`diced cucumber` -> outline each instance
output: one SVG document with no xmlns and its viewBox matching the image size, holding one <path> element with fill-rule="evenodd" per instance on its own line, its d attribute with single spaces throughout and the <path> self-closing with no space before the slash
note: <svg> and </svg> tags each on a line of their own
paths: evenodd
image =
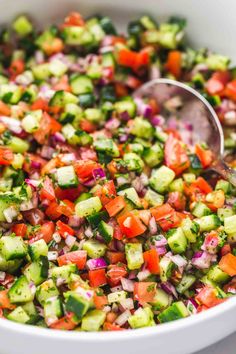
<svg viewBox="0 0 236 354">
<path fill-rule="evenodd" d="M 45 80 L 49 78 L 50 74 L 49 67 L 49 63 L 42 63 L 44 64 L 39 64 L 32 67 L 32 71 L 35 79 L 40 80 Z"/>
<path fill-rule="evenodd" d="M 106 251 L 107 247 L 106 245 L 99 242 L 95 240 L 88 240 L 83 243 L 83 250 L 87 251 L 88 256 L 91 258 L 99 258 L 104 256 Z"/>
<path fill-rule="evenodd" d="M 88 222 L 89 222 L 92 227 L 93 228 L 97 228 L 99 224 L 102 220 L 104 221 L 108 221 L 109 217 L 107 212 L 105 211 L 101 211 L 96 213 L 95 213 L 87 217 Z"/>
<path fill-rule="evenodd" d="M 80 26 L 68 26 L 63 29 L 63 33 L 62 33 L 64 40 L 67 45 L 74 46 L 86 46 L 92 44 L 94 40 L 93 34 L 88 31 L 89 30 L 84 27 Z"/>
<path fill-rule="evenodd" d="M 94 147 L 97 151 L 104 152 L 109 155 L 113 157 L 119 157 L 120 153 L 118 148 L 114 141 L 112 139 L 106 138 L 102 138 L 104 139 L 99 139 L 94 141 L 93 144 Z"/>
<path fill-rule="evenodd" d="M 211 209 L 208 208 L 204 203 L 200 202 L 197 202 L 192 211 L 192 213 L 195 217 L 200 218 L 203 216 L 204 216 L 208 215 L 212 213 Z"/>
<path fill-rule="evenodd" d="M 8 261 L 0 254 L 0 271 L 9 272 L 7 273 L 13 274 L 18 270 L 23 260 L 24 259 L 16 259 Z"/>
<path fill-rule="evenodd" d="M 31 263 L 24 269 L 23 273 L 29 281 L 33 281 L 34 282 L 36 286 L 40 284 L 47 279 L 48 275 L 49 265 L 48 258 L 44 256 L 42 256 L 36 261 Z"/>
<path fill-rule="evenodd" d="M 166 282 L 171 276 L 173 270 L 175 266 L 171 259 L 168 257 L 165 256 L 161 258 L 160 263 L 160 278 L 162 282 Z"/>
<path fill-rule="evenodd" d="M 40 316 L 33 302 L 32 300 L 32 302 L 28 302 L 23 305 L 22 306 L 22 307 L 29 317 L 30 319 L 26 322 L 30 324 L 35 324 L 40 318 Z"/>
<path fill-rule="evenodd" d="M 210 215 L 204 216 L 199 219 L 196 219 L 196 221 L 199 225 L 200 226 L 200 230 L 201 232 L 210 231 L 215 229 L 222 225 L 221 224 L 220 220 L 217 215 L 211 214 L 213 215 Z"/>
<path fill-rule="evenodd" d="M 75 211 L 76 215 L 77 215 L 81 217 L 86 217 L 98 212 L 102 209 L 102 205 L 100 200 L 99 197 L 96 196 L 77 203 L 76 202 Z"/>
<path fill-rule="evenodd" d="M 86 22 L 86 26 L 93 35 L 96 42 L 100 42 L 104 37 L 105 35 L 105 31 L 104 33 L 103 29 L 100 24 L 98 19 L 96 18 L 92 18 L 87 21 Z"/>
<path fill-rule="evenodd" d="M 38 110 L 31 112 L 24 117 L 22 121 L 22 126 L 24 130 L 28 133 L 33 133 L 38 130 L 38 129 L 40 125 L 40 121 L 42 117 L 42 110 Z"/>
<path fill-rule="evenodd" d="M 120 115 L 123 113 L 127 112 L 130 117 L 134 117 L 136 112 L 136 105 L 134 101 L 132 99 L 128 98 L 129 99 L 124 99 L 121 101 L 115 103 L 114 107 L 117 113 Z"/>
<path fill-rule="evenodd" d="M 71 166 L 66 166 L 58 168 L 57 170 L 57 174 L 58 184 L 62 189 L 73 188 L 77 187 L 78 185 L 78 179 L 73 166 L 69 165 Z"/>
<path fill-rule="evenodd" d="M 171 249 L 173 253 L 178 253 L 176 254 L 184 253 L 187 247 L 187 240 L 183 231 L 181 227 L 179 227 L 172 231 L 170 238 L 169 236 L 168 239 L 168 244 Z"/>
<path fill-rule="evenodd" d="M 174 192 L 175 191 L 181 192 L 181 194 L 184 190 L 184 183 L 182 178 L 177 178 L 179 179 L 175 179 L 169 186 L 169 190 Z"/>
<path fill-rule="evenodd" d="M 56 91 L 51 99 L 50 98 L 49 105 L 51 106 L 64 107 L 68 104 L 72 103 L 74 104 L 78 103 L 78 99 L 75 95 L 70 93 L 66 91 L 60 90 L 61 91 Z"/>
<path fill-rule="evenodd" d="M 198 234 L 200 229 L 199 224 L 194 221 L 193 221 L 189 218 L 185 218 L 182 222 L 181 226 L 185 236 L 188 240 L 189 242 L 194 243 L 196 242 Z"/>
<path fill-rule="evenodd" d="M 89 121 L 90 121 L 94 123 L 99 123 L 103 121 L 103 116 L 101 110 L 97 108 L 87 108 L 84 112 L 85 118 Z"/>
<path fill-rule="evenodd" d="M 183 176 L 184 181 L 189 184 L 193 183 L 196 179 L 196 175 L 193 173 L 184 173 Z"/>
<path fill-rule="evenodd" d="M 69 278 L 72 273 L 77 273 L 77 268 L 76 264 L 69 264 L 58 267 L 55 267 L 51 269 L 51 276 L 52 278 L 56 283 L 57 279 L 63 279 L 64 282 L 67 283 L 69 282 Z"/>
<path fill-rule="evenodd" d="M 231 234 L 236 233 L 236 215 L 231 216 L 227 217 L 224 220 L 224 229 L 227 234 Z"/>
<path fill-rule="evenodd" d="M 196 277 L 190 274 L 184 274 L 180 282 L 176 287 L 176 290 L 181 294 L 182 294 L 192 286 L 196 280 Z"/>
<path fill-rule="evenodd" d="M 26 16 L 22 15 L 18 17 L 17 17 L 15 21 L 13 22 L 12 27 L 17 34 L 22 37 L 24 37 L 31 33 L 33 31 L 33 27 L 32 24 Z"/>
<path fill-rule="evenodd" d="M 223 222 L 225 218 L 233 216 L 234 212 L 233 211 L 230 207 L 225 207 L 221 208 L 218 208 L 217 213 L 217 215 L 221 221 L 222 222 Z"/>
<path fill-rule="evenodd" d="M 159 313 L 158 319 L 161 323 L 168 322 L 176 320 L 190 316 L 189 315 L 189 313 L 186 307 L 182 301 L 179 301 L 174 303 L 160 314 Z"/>
<path fill-rule="evenodd" d="M 113 235 L 114 231 L 113 227 L 108 224 L 102 220 L 99 224 L 98 227 L 98 231 L 99 233 L 103 238 L 105 242 L 106 243 L 110 243 L 113 238 Z"/>
<path fill-rule="evenodd" d="M 100 328 L 103 324 L 105 320 L 106 316 L 105 312 L 104 312 L 101 310 L 93 310 L 89 312 L 83 317 L 81 325 L 81 330 L 86 331 L 99 331 Z"/>
<path fill-rule="evenodd" d="M 13 284 L 9 290 L 8 293 L 9 298 L 11 303 L 25 303 L 33 300 L 34 296 L 34 294 L 31 289 L 30 286 L 30 285 L 27 279 L 23 274 L 22 276 L 17 279 Z"/>
<path fill-rule="evenodd" d="M 153 323 L 153 313 L 149 307 L 144 307 L 146 308 L 140 308 L 137 310 L 135 312 L 132 316 L 130 316 L 128 320 L 129 324 L 133 329 L 151 326 Z"/>
<path fill-rule="evenodd" d="M 224 180 L 218 180 L 215 187 L 215 190 L 223 190 L 225 194 L 228 194 L 230 191 L 231 187 L 229 182 Z"/>
<path fill-rule="evenodd" d="M 108 294 L 108 303 L 110 304 L 114 303 L 118 303 L 123 300 L 126 299 L 127 295 L 127 294 L 128 293 L 123 290 L 119 291 L 118 291 Z"/>
<path fill-rule="evenodd" d="M 90 301 L 81 295 L 81 294 L 73 292 L 70 292 L 70 293 L 67 298 L 66 303 L 66 309 L 67 311 L 75 313 L 78 318 L 81 319 L 82 319 L 85 314 L 86 314 L 90 307 Z"/>
<path fill-rule="evenodd" d="M 0 240 L 0 251 L 4 257 L 7 261 L 11 260 L 20 259 L 24 258 L 27 254 L 27 247 L 24 242 L 22 238 L 23 237 L 16 236 L 18 237 L 8 236 L 2 236 Z"/>
<path fill-rule="evenodd" d="M 11 312 L 7 315 L 7 319 L 12 321 L 24 324 L 29 323 L 27 322 L 31 319 L 30 318 L 26 312 L 22 307 L 23 306 L 18 306 Z"/>
<path fill-rule="evenodd" d="M 150 189 L 148 189 L 144 197 L 144 199 L 148 202 L 150 206 L 154 206 L 153 207 L 162 205 L 164 202 L 164 196 L 160 194 L 159 194 L 154 191 Z"/>
<path fill-rule="evenodd" d="M 37 299 L 40 304 L 43 305 L 48 298 L 54 297 L 59 295 L 59 292 L 53 280 L 51 279 L 49 279 L 47 280 L 37 287 L 36 296 Z"/>
<path fill-rule="evenodd" d="M 142 246 L 142 244 L 138 243 L 127 243 L 125 246 L 125 253 L 128 265 L 128 268 L 131 270 L 139 269 L 142 265 L 144 262 Z"/>
<path fill-rule="evenodd" d="M 94 105 L 96 99 L 95 98 L 94 94 L 92 93 L 84 93 L 86 94 L 81 94 L 78 96 L 79 100 L 79 104 L 82 108 L 86 108 L 91 107 Z"/>
<path fill-rule="evenodd" d="M 215 266 L 212 266 L 207 275 L 208 279 L 216 283 L 222 284 L 223 283 L 227 283 L 225 282 L 229 281 L 230 277 L 227 273 L 223 272 L 218 265 L 213 265 Z"/>
<path fill-rule="evenodd" d="M 143 161 L 138 154 L 134 153 L 125 153 L 123 157 L 123 159 L 127 168 L 129 171 L 133 171 L 142 172 L 144 166 L 144 162 Z"/>
<path fill-rule="evenodd" d="M 63 317 L 63 311 L 62 302 L 60 298 L 58 297 L 54 297 L 47 299 L 44 304 L 44 314 L 45 322 L 51 321 L 55 320 L 56 322 L 62 315 Z"/>
<path fill-rule="evenodd" d="M 92 80 L 88 77 L 89 76 L 76 74 L 77 75 L 72 76 L 70 80 L 70 83 L 73 94 L 79 95 L 82 94 L 89 93 L 93 92 L 93 85 Z"/>
<path fill-rule="evenodd" d="M 123 196 L 129 200 L 138 208 L 142 207 L 141 206 L 141 201 L 136 191 L 133 187 L 131 187 L 122 190 L 118 192 L 118 196 L 119 195 Z"/>
<path fill-rule="evenodd" d="M 153 300 L 151 303 L 152 306 L 154 310 L 158 311 L 162 310 L 166 308 L 170 305 L 171 301 L 171 296 L 169 295 L 164 291 L 160 288 L 158 288 L 155 295 Z"/>
<path fill-rule="evenodd" d="M 230 62 L 230 59 L 227 57 L 222 55 L 211 53 L 206 59 L 206 64 L 210 70 L 225 70 L 227 69 Z"/>
<path fill-rule="evenodd" d="M 62 132 L 67 141 L 72 145 L 82 145 L 82 146 L 90 144 L 93 140 L 91 136 L 87 133 L 81 130 L 76 129 L 69 123 L 62 127 Z"/>
<path fill-rule="evenodd" d="M 153 135 L 154 133 L 154 129 L 150 123 L 146 120 L 140 117 L 136 117 L 132 122 L 130 133 L 138 137 L 146 139 L 150 139 Z"/>
<path fill-rule="evenodd" d="M 155 170 L 153 170 L 152 175 L 149 181 L 150 182 L 150 186 L 157 192 L 162 194 L 163 193 L 168 189 L 168 187 L 175 177 L 175 175 L 174 171 L 163 165 L 159 169 Z"/>
<path fill-rule="evenodd" d="M 7 142 L 7 146 L 15 153 L 24 153 L 29 149 L 29 145 L 28 141 L 22 139 L 15 136 L 12 136 Z"/>
<path fill-rule="evenodd" d="M 39 240 L 34 242 L 35 243 L 29 244 L 28 251 L 29 249 L 29 254 L 31 258 L 33 261 L 37 261 L 41 256 L 46 256 L 47 258 L 48 252 L 48 247 L 46 242 L 42 239 Z"/>
<path fill-rule="evenodd" d="M 153 167 L 154 167 L 158 165 L 163 161 L 164 155 L 163 149 L 160 145 L 160 144 L 157 143 L 153 145 L 149 148 L 144 150 L 143 156 L 144 160 L 148 166 Z"/>
<path fill-rule="evenodd" d="M 67 72 L 68 68 L 67 68 L 66 64 L 64 64 L 61 60 L 55 59 L 49 63 L 49 69 L 50 73 L 54 76 L 59 77 L 63 75 Z"/>
</svg>

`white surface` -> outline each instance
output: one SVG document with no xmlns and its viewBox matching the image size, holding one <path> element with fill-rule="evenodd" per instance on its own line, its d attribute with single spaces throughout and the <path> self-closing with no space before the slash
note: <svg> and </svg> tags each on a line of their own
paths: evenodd
<svg viewBox="0 0 236 354">
<path fill-rule="evenodd" d="M 235 351 L 236 345 L 236 333 L 235 333 L 230 336 L 219 342 L 203 350 L 196 353 L 194 354 L 235 354 L 236 350 Z"/>
<path fill-rule="evenodd" d="M 141 330 L 107 333 L 102 332 L 98 333 L 68 332 L 48 330 L 18 324 L 0 319 L 0 332 L 1 354 L 50 354 L 55 352 L 59 354 L 74 353 L 98 354 L 143 354 L 147 352 L 170 354 L 188 354 L 205 347 L 227 336 L 235 330 L 236 297 L 226 303 L 193 317 L 178 321 L 150 328 L 145 328 Z M 55 22 L 71 10 L 79 10 L 85 15 L 99 12 L 108 14 L 114 19 L 116 23 L 122 25 L 142 13 L 148 12 L 161 19 L 171 15 L 181 15 L 188 18 L 188 34 L 194 44 L 198 47 L 207 46 L 219 52 L 227 54 L 236 59 L 236 48 L 235 43 L 236 25 L 235 16 L 236 4 L 235 0 L 147 0 L 143 1 L 129 0 L 0 0 L 0 23 L 7 22 L 21 12 L 27 12 L 35 18 L 39 24 L 46 22 Z M 233 354 L 227 346 L 229 341 L 225 341 L 226 346 L 219 351 L 214 351 L 214 348 L 197 354 Z M 216 348 L 223 344 L 217 344 Z"/>
</svg>

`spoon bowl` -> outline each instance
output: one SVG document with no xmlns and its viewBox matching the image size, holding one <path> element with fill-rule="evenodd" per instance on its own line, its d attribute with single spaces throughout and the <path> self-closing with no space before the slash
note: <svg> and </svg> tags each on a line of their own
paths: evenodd
<svg viewBox="0 0 236 354">
<path fill-rule="evenodd" d="M 186 84 L 171 79 L 161 78 L 152 80 L 146 83 L 134 92 L 134 98 L 147 99 L 155 99 L 160 109 L 160 113 L 165 117 L 171 117 L 171 112 L 167 110 L 166 103 L 173 99 L 178 99 L 180 103 L 175 113 L 179 120 L 184 123 L 190 124 L 192 129 L 192 142 L 195 144 L 199 142 L 205 142 L 214 154 L 214 161 L 211 168 L 222 176 L 236 186 L 236 171 L 234 170 L 225 163 L 223 159 L 224 149 L 224 136 L 222 128 L 217 115 L 213 108 L 205 98 L 197 91 Z"/>
</svg>

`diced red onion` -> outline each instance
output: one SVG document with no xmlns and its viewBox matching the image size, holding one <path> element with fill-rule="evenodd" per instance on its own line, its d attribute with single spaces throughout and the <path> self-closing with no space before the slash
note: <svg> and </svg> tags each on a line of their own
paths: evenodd
<svg viewBox="0 0 236 354">
<path fill-rule="evenodd" d="M 58 232 L 54 232 L 56 233 L 53 233 L 52 237 L 53 239 L 56 243 L 60 243 L 61 241 L 61 237 L 59 233 Z"/>
<path fill-rule="evenodd" d="M 104 306 L 103 311 L 103 312 L 108 313 L 111 311 L 111 307 L 109 306 Z"/>
<path fill-rule="evenodd" d="M 80 217 L 77 216 L 77 215 L 73 215 L 69 217 L 68 224 L 69 226 L 74 227 L 76 228 L 81 226 L 83 222 L 84 219 Z"/>
<path fill-rule="evenodd" d="M 31 281 L 29 284 L 29 286 L 30 290 L 33 295 L 36 293 L 36 287 L 34 283 L 34 282 Z"/>
<path fill-rule="evenodd" d="M 107 265 L 106 261 L 102 258 L 98 258 L 94 259 L 89 259 L 86 263 L 87 268 L 90 270 L 106 268 L 107 266 Z"/>
<path fill-rule="evenodd" d="M 159 256 L 165 255 L 167 252 L 166 247 L 164 246 L 160 247 L 155 247 L 155 249 L 156 249 Z"/>
<path fill-rule="evenodd" d="M 119 136 L 119 141 L 120 143 L 124 143 L 128 140 L 129 136 L 128 134 L 123 134 Z"/>
<path fill-rule="evenodd" d="M 126 309 L 130 310 L 134 309 L 134 302 L 132 298 L 127 298 L 125 299 L 120 301 L 120 304 L 124 310 L 128 310 Z"/>
<path fill-rule="evenodd" d="M 130 272 L 128 278 L 131 280 L 135 279 L 137 277 L 137 273 L 139 273 L 135 270 L 134 270 Z"/>
<path fill-rule="evenodd" d="M 206 251 L 211 254 L 215 254 L 217 253 L 217 249 L 219 244 L 219 239 L 217 235 L 213 235 L 209 234 L 205 236 L 204 242 L 201 248 L 202 250 Z"/>
<path fill-rule="evenodd" d="M 192 298 L 190 298 L 187 302 L 187 307 L 188 311 L 192 314 L 196 314 L 197 312 L 198 305 L 194 299 Z"/>
<path fill-rule="evenodd" d="M 123 286 L 119 285 L 111 288 L 110 289 L 112 293 L 122 291 L 122 287 Z"/>
<path fill-rule="evenodd" d="M 160 69 L 157 65 L 153 64 L 152 66 L 151 64 L 150 70 L 150 74 L 149 72 L 150 78 L 150 80 L 157 79 L 159 79 L 161 77 L 161 73 Z"/>
<path fill-rule="evenodd" d="M 31 167 L 36 169 L 40 169 L 41 167 L 41 163 L 37 161 L 33 160 L 31 162 Z"/>
<path fill-rule="evenodd" d="M 120 125 L 120 121 L 119 120 L 115 118 L 112 118 L 108 120 L 105 125 L 105 128 L 109 130 L 113 130 L 117 129 Z"/>
<path fill-rule="evenodd" d="M 17 119 L 10 117 L 4 116 L 0 116 L 0 122 L 4 124 L 10 131 L 16 134 L 20 134 L 23 131 L 21 126 L 21 122 Z"/>
<path fill-rule="evenodd" d="M 128 112 L 126 111 L 122 111 L 124 112 L 121 112 L 119 116 L 120 116 L 120 117 L 123 121 L 127 121 L 131 118 Z"/>
<path fill-rule="evenodd" d="M 138 97 L 137 96 L 134 100 L 136 104 L 137 108 L 137 111 L 139 115 L 141 115 L 146 118 L 150 118 L 152 114 L 152 107 L 144 102 L 143 99 L 142 99 Z"/>
<path fill-rule="evenodd" d="M 0 271 L 0 280 L 1 282 L 5 280 L 6 274 L 6 272 Z"/>
<path fill-rule="evenodd" d="M 65 242 L 66 245 L 71 249 L 74 245 L 76 241 L 76 237 L 72 236 L 68 234 L 66 237 Z"/>
<path fill-rule="evenodd" d="M 128 182 L 127 179 L 128 178 L 126 178 L 121 175 L 122 176 L 117 177 L 116 181 L 118 186 L 121 186 L 127 183 Z"/>
<path fill-rule="evenodd" d="M 131 315 L 131 312 L 128 310 L 126 310 L 126 311 L 121 314 L 121 315 L 116 318 L 115 323 L 120 326 L 123 326 L 128 320 Z"/>
<path fill-rule="evenodd" d="M 157 228 L 157 224 L 154 217 L 151 217 L 149 223 L 149 230 L 151 234 L 151 235 L 155 235 L 156 234 L 158 229 Z"/>
<path fill-rule="evenodd" d="M 60 159 L 65 165 L 69 165 L 76 161 L 76 157 L 74 153 L 64 153 L 66 154 L 62 154 L 60 155 Z"/>
<path fill-rule="evenodd" d="M 191 77 L 193 77 L 199 72 L 205 72 L 209 70 L 207 65 L 204 63 L 200 63 L 196 65 L 195 65 L 191 72 Z"/>
<path fill-rule="evenodd" d="M 142 281 L 146 279 L 147 279 L 147 277 L 151 274 L 149 270 L 148 269 L 140 271 L 137 275 L 137 278 L 140 280 L 138 281 Z"/>
<path fill-rule="evenodd" d="M 196 268 L 203 269 L 207 269 L 210 267 L 211 263 L 215 258 L 214 256 L 205 251 L 198 251 L 200 252 L 196 252 L 194 256 L 191 261 L 191 262 Z"/>
<path fill-rule="evenodd" d="M 150 121 L 153 126 L 163 126 L 165 122 L 165 118 L 163 116 L 159 115 L 156 115 L 152 117 Z"/>
<path fill-rule="evenodd" d="M 167 245 L 167 243 L 168 243 L 166 238 L 161 234 L 159 234 L 156 238 L 154 242 L 156 248 L 157 247 L 161 247 Z"/>
<path fill-rule="evenodd" d="M 31 200 L 25 200 L 27 201 L 23 201 L 20 206 L 20 211 L 25 211 L 30 210 L 34 208 L 34 206 Z"/>
<path fill-rule="evenodd" d="M 131 280 L 126 278 L 121 278 L 121 282 L 123 290 L 124 290 L 128 292 L 133 292 L 134 290 L 134 281 Z"/>
<path fill-rule="evenodd" d="M 103 168 L 97 168 L 92 171 L 93 177 L 96 179 L 94 180 L 102 179 L 106 178 L 106 176 L 105 172 Z"/>
<path fill-rule="evenodd" d="M 182 268 L 186 266 L 188 262 L 180 255 L 174 255 L 170 252 L 169 251 L 166 255 L 166 257 L 170 258 L 173 262 L 174 263 L 179 267 L 177 268 Z"/>
<path fill-rule="evenodd" d="M 44 53 L 42 51 L 38 50 L 35 52 L 35 58 L 36 64 L 40 64 L 44 62 L 45 58 L 44 57 Z"/>
<path fill-rule="evenodd" d="M 167 281 L 168 282 L 161 283 L 161 288 L 166 292 L 171 295 L 172 295 L 176 298 L 178 298 L 178 295 L 176 291 L 174 286 L 169 282 Z"/>
<path fill-rule="evenodd" d="M 44 144 L 41 150 L 41 154 L 40 152 L 41 157 L 48 159 L 48 160 L 51 159 L 55 151 L 52 147 L 45 145 Z"/>
<path fill-rule="evenodd" d="M 3 213 L 7 222 L 10 223 L 12 222 L 15 217 L 16 217 L 18 213 L 14 206 L 11 206 L 7 208 L 3 211 Z"/>
<path fill-rule="evenodd" d="M 64 143 L 66 140 L 64 136 L 60 132 L 57 132 L 53 135 L 55 139 L 58 143 L 59 142 Z"/>
<path fill-rule="evenodd" d="M 27 184 L 35 189 L 39 186 L 41 182 L 38 180 L 37 180 L 26 178 L 25 180 L 26 184 Z"/>
<path fill-rule="evenodd" d="M 51 261 L 57 260 L 58 256 L 58 252 L 56 251 L 49 251 L 48 254 L 48 260 Z"/>
<path fill-rule="evenodd" d="M 84 232 L 85 236 L 89 238 L 93 237 L 93 232 L 90 226 L 89 227 L 88 226 Z"/>
</svg>

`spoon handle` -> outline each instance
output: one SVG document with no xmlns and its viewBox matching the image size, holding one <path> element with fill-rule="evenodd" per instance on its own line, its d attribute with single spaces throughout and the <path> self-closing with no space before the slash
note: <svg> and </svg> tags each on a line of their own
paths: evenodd
<svg viewBox="0 0 236 354">
<path fill-rule="evenodd" d="M 214 166 L 214 170 L 218 173 L 225 179 L 229 181 L 232 185 L 236 187 L 236 170 L 235 170 L 229 166 L 221 159 L 218 159 Z"/>
</svg>

